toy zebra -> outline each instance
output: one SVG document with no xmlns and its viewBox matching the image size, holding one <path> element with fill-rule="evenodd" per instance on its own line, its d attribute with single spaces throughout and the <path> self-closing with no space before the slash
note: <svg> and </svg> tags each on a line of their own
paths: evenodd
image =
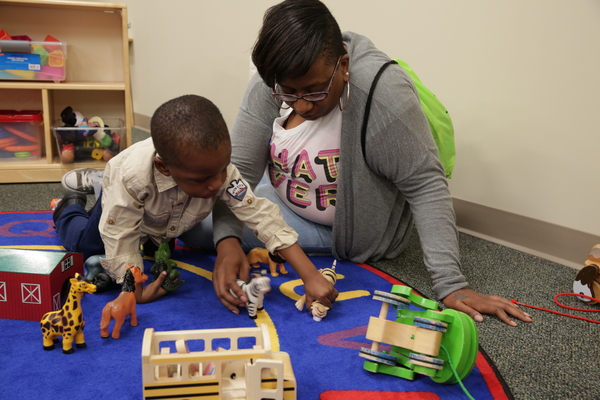
<svg viewBox="0 0 600 400">
<path fill-rule="evenodd" d="M 314 320 L 318 322 L 322 320 L 327 314 L 329 308 L 325 306 L 317 300 L 315 300 L 310 307 L 312 315 Z M 335 260 L 330 268 L 319 269 L 319 272 L 330 282 L 332 286 L 337 282 L 336 266 L 337 260 Z M 306 295 L 304 295 L 295 303 L 297 310 L 302 311 L 305 305 L 306 299 Z"/>
<path fill-rule="evenodd" d="M 266 274 L 266 270 L 263 270 L 259 273 L 253 273 L 250 281 L 248 282 L 238 279 L 237 282 L 248 298 L 246 305 L 248 312 L 250 318 L 255 319 L 257 318 L 257 311 L 264 310 L 263 303 L 264 295 L 269 292 L 271 288 L 270 283 L 270 278 Z M 237 296 L 230 289 L 230 293 L 236 298 Z"/>
</svg>

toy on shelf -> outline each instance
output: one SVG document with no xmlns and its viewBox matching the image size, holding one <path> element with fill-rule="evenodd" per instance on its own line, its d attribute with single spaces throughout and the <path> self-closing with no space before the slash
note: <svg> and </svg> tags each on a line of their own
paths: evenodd
<svg viewBox="0 0 600 400">
<path fill-rule="evenodd" d="M 131 326 L 137 326 L 138 322 L 137 320 L 135 290 L 135 285 L 146 282 L 148 278 L 138 266 L 132 266 L 128 265 L 124 279 L 122 291 L 116 299 L 106 304 L 102 312 L 102 316 L 100 324 L 100 336 L 107 339 L 109 335 L 108 328 L 113 318 L 115 321 L 111 337 L 117 340 L 120 336 L 120 331 L 126 317 L 130 315 L 130 322 Z"/>
<path fill-rule="evenodd" d="M 257 318 L 257 311 L 260 311 L 264 309 L 263 302 L 265 294 L 271 290 L 270 279 L 266 274 L 266 270 L 263 270 L 259 273 L 253 273 L 249 282 L 246 282 L 240 279 L 237 280 L 237 283 L 245 293 L 248 299 L 246 306 L 248 310 L 248 314 L 250 318 L 255 319 Z M 237 296 L 230 289 L 230 293 L 235 297 Z"/>
<path fill-rule="evenodd" d="M 318 322 L 322 320 L 327 314 L 329 307 L 324 306 L 322 303 L 317 300 L 314 300 L 310 307 L 311 313 L 313 315 L 313 319 Z M 337 282 L 336 266 L 337 260 L 334 260 L 330 268 L 319 269 L 319 271 L 327 280 L 332 286 Z M 296 308 L 301 312 L 304 308 L 306 299 L 306 295 L 303 295 L 295 304 Z"/>
<path fill-rule="evenodd" d="M 17 160 L 27 158 L 40 158 L 40 139 L 43 134 L 42 119 L 42 115 L 41 111 L 33 110 L 25 110 L 21 111 L 13 110 L 0 110 L 0 158 Z"/>
<path fill-rule="evenodd" d="M 595 304 L 600 302 L 600 244 L 593 246 L 590 252 L 587 259 L 584 263 L 584 267 L 577 274 L 573 286 L 573 293 L 580 294 L 596 299 L 597 301 L 584 297 L 579 297 L 580 300 L 590 304 Z"/>
<path fill-rule="evenodd" d="M 86 346 L 84 335 L 85 322 L 81 305 L 81 300 L 84 293 L 94 293 L 96 289 L 94 285 L 77 273 L 74 278 L 70 279 L 70 288 L 68 296 L 61 310 L 47 313 L 41 319 L 40 324 L 43 337 L 43 344 L 44 350 L 51 350 L 55 348 L 54 344 L 58 342 L 57 336 L 62 336 L 62 346 L 64 354 L 70 354 L 74 352 L 72 345 L 74 339 L 77 348 L 85 348 Z"/>
<path fill-rule="evenodd" d="M 272 350 L 268 328 L 265 323 L 255 328 L 236 328 L 156 332 L 151 327 L 145 330 L 142 346 L 142 368 L 143 398 L 212 398 L 257 400 L 261 399 L 296 400 L 296 381 L 289 355 L 284 352 Z M 229 349 L 214 348 L 213 343 L 226 341 L 231 344 Z M 202 347 L 194 348 L 195 343 L 204 343 Z"/>
<path fill-rule="evenodd" d="M 260 268 L 260 264 L 264 264 L 269 266 L 270 271 L 271 275 L 275 277 L 280 274 L 276 271 L 278 266 L 280 273 L 285 274 L 289 273 L 284 267 L 285 260 L 281 256 L 270 253 L 267 249 L 257 247 L 250 250 L 247 256 L 247 260 L 251 268 Z"/>
<path fill-rule="evenodd" d="M 381 373 L 413 380 L 415 372 L 426 375 L 438 383 L 455 383 L 467 377 L 475 365 L 478 348 L 478 333 L 474 322 L 467 314 L 447 308 L 441 312 L 437 311 L 438 307 L 436 302 L 421 297 L 413 293 L 409 286 L 393 285 L 391 293 L 375 291 L 373 298 L 382 302 L 379 316 L 370 318 L 366 338 L 373 342 L 371 348 L 361 348 L 360 356 L 366 359 L 363 369 L 376 373 Z M 396 309 L 395 321 L 387 320 L 389 305 Z M 381 351 L 378 346 L 382 343 L 391 345 L 391 351 Z M 415 305 L 422 309 L 408 309 Z"/>
<path fill-rule="evenodd" d="M 161 243 L 155 254 L 155 264 L 150 268 L 150 273 L 154 275 L 154 282 L 163 271 L 167 271 L 167 275 L 162 286 L 166 291 L 173 291 L 179 288 L 185 281 L 180 279 L 179 280 L 180 272 L 174 268 L 176 268 L 176 263 L 170 259 L 171 255 L 169 243 Z"/>
<path fill-rule="evenodd" d="M 29 36 L 23 35 L 18 36 L 10 35 L 4 30 L 0 30 L 0 79 L 17 80 L 28 80 L 51 81 L 57 83 L 66 79 L 66 44 L 49 35 L 42 41 L 33 41 Z"/>
<path fill-rule="evenodd" d="M 62 163 L 71 163 L 75 161 L 90 160 L 101 160 L 108 161 L 119 152 L 121 139 L 119 135 L 115 132 L 111 132 L 111 128 L 105 124 L 102 118 L 95 116 L 88 120 L 83 114 L 78 111 L 74 111 L 72 107 L 68 106 L 61 113 L 61 120 L 64 126 L 52 128 L 56 137 Z"/>
</svg>

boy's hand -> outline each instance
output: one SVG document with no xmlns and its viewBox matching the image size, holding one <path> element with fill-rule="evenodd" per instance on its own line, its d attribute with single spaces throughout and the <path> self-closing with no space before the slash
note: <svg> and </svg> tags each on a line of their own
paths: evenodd
<svg viewBox="0 0 600 400">
<path fill-rule="evenodd" d="M 494 315 L 507 324 L 515 327 L 518 324 L 508 316 L 510 315 L 524 322 L 532 322 L 530 315 L 519 309 L 517 305 L 502 297 L 484 295 L 468 289 L 461 289 L 452 293 L 442 300 L 446 307 L 461 311 L 471 316 L 475 321 L 479 322 L 483 321 L 482 313 Z"/>
<path fill-rule="evenodd" d="M 316 273 L 304 278 L 304 282 L 306 298 L 305 306 L 310 312 L 310 307 L 313 302 L 317 300 L 330 309 L 332 308 L 332 303 L 338 298 L 338 292 L 322 274 L 315 270 Z"/>
<path fill-rule="evenodd" d="M 305 306 L 310 312 L 310 306 L 315 300 L 319 300 L 323 305 L 331 309 L 333 303 L 338 296 L 338 292 L 331 284 L 316 268 L 298 244 L 296 243 L 285 249 L 280 250 L 279 252 L 298 274 L 304 283 L 306 296 Z"/>
<path fill-rule="evenodd" d="M 225 307 L 235 314 L 239 314 L 239 307 L 244 306 L 248 300 L 246 295 L 236 282 L 238 278 L 248 282 L 250 267 L 247 261 L 246 255 L 243 251 L 238 238 L 226 238 L 219 242 L 217 246 L 217 256 L 214 267 L 213 276 L 213 284 L 217 297 Z M 230 289 L 236 294 L 237 298 L 230 294 Z"/>
<path fill-rule="evenodd" d="M 167 275 L 167 271 L 163 271 L 157 278 L 155 281 L 145 286 L 140 283 L 136 284 L 135 297 L 136 295 L 136 303 L 141 304 L 152 302 L 164 296 L 168 292 L 162 286 Z"/>
</svg>

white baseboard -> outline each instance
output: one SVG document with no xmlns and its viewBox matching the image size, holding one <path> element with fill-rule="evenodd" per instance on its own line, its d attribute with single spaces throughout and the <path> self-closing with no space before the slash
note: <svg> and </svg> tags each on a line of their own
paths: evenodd
<svg viewBox="0 0 600 400">
<path fill-rule="evenodd" d="M 593 246 L 600 243 L 600 237 L 598 236 L 557 225 L 500 210 L 463 200 L 454 198 L 454 207 L 459 231 L 468 234 L 555 262 L 580 270 L 589 253 Z"/>
<path fill-rule="evenodd" d="M 148 132 L 150 131 L 150 125 L 151 117 L 142 114 L 134 113 L 134 125 L 136 128 L 144 130 Z"/>
</svg>

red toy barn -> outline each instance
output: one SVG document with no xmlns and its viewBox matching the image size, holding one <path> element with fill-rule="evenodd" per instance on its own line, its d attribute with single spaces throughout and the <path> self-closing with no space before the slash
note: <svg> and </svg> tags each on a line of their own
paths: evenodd
<svg viewBox="0 0 600 400">
<path fill-rule="evenodd" d="M 75 276 L 76 271 L 83 276 L 83 257 L 82 253 L 9 249 L 0 249 L 0 318 L 23 320 L 39 321 L 46 312 L 62 309 L 62 303 L 61 296 L 65 297 L 69 279 Z"/>
</svg>

